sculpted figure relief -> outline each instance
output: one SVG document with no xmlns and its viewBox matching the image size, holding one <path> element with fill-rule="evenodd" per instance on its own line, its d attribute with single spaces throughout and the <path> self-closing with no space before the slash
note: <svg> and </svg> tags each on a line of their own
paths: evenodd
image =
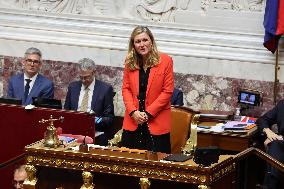
<svg viewBox="0 0 284 189">
<path fill-rule="evenodd" d="M 29 0 L 0 0 L 0 6 L 4 8 L 26 8 L 29 3 L 28 4 Z"/>
<path fill-rule="evenodd" d="M 230 10 L 243 11 L 262 11 L 263 5 L 264 0 L 214 0 L 209 3 L 208 4 L 208 0 L 202 0 L 201 4 L 206 5 L 201 7 L 205 10 L 207 10 L 209 6 L 210 7 L 217 9 L 221 9 L 225 10 L 226 9 Z"/>
<path fill-rule="evenodd" d="M 177 10 L 187 10 L 190 0 L 118 0 L 120 1 L 114 0 L 0 0 L 0 6 L 3 7 L 31 10 L 43 11 L 47 12 L 60 13 L 64 13 L 79 14 L 99 16 L 106 16 L 118 18 L 128 18 L 139 19 L 157 22 L 161 21 L 164 22 L 174 22 Z"/>
<path fill-rule="evenodd" d="M 248 6 L 250 10 L 255 11 L 262 11 L 262 10 L 264 7 L 264 1 L 262 0 L 248 0 Z"/>
<path fill-rule="evenodd" d="M 31 9 L 36 10 L 40 10 L 50 12 L 62 13 L 66 13 L 81 14 L 86 6 L 92 6 L 92 2 L 91 2 L 88 0 L 39 0 L 31 3 L 30 8 Z"/>
<path fill-rule="evenodd" d="M 188 4 L 190 0 L 143 0 L 138 3 L 136 7 L 138 15 L 143 19 L 158 22 L 156 21 L 173 22 L 175 21 L 175 14 L 176 10 L 181 9 L 186 9 L 188 8 Z"/>
<path fill-rule="evenodd" d="M 121 17 L 125 17 L 129 18 L 130 12 L 133 8 L 132 4 L 135 4 L 130 0 L 122 0 L 118 1 L 114 0 L 0 0 L 0 7 L 18 9 L 23 9 L 43 11 L 47 12 L 60 13 L 82 14 L 87 15 L 102 16 Z"/>
</svg>

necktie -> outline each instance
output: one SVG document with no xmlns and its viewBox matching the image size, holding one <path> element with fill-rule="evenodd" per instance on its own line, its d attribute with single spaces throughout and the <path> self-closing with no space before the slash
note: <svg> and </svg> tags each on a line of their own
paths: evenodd
<svg viewBox="0 0 284 189">
<path fill-rule="evenodd" d="M 25 102 L 27 98 L 29 93 L 30 87 L 30 85 L 29 85 L 32 80 L 30 79 L 25 79 L 26 83 L 24 93 L 24 100 Z"/>
<path fill-rule="evenodd" d="M 85 91 L 82 101 L 80 108 L 80 111 L 87 112 L 88 107 L 89 93 L 89 88 L 85 88 Z"/>
</svg>

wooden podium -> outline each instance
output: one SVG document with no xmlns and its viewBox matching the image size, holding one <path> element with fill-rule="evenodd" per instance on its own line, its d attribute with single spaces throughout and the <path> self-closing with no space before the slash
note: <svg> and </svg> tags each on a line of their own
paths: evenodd
<svg viewBox="0 0 284 189">
<path fill-rule="evenodd" d="M 71 150 L 70 147 L 77 144 L 75 142 L 55 149 L 49 148 L 43 146 L 43 141 L 39 141 L 26 147 L 26 162 L 30 167 L 30 175 L 34 175 L 28 180 L 24 182 L 24 189 L 32 189 L 63 188 L 68 189 L 91 188 L 102 189 L 143 188 L 147 189 L 151 188 L 192 188 L 209 189 L 229 188 L 234 189 L 234 183 L 236 168 L 234 156 L 224 155 L 219 157 L 219 162 L 208 167 L 201 167 L 194 163 L 192 159 L 182 162 L 159 161 L 167 155 L 160 153 L 154 155 L 141 151 L 122 148 L 96 148 L 92 149 L 88 152 L 83 152 Z M 90 187 L 82 186 L 88 178 Z M 87 178 L 87 175 L 91 176 Z"/>
<path fill-rule="evenodd" d="M 44 137 L 44 133 L 46 130 L 46 126 L 43 124 L 39 124 L 39 120 L 49 118 L 51 114 L 55 118 L 62 116 L 64 117 L 64 121 L 55 123 L 55 127 L 62 127 L 63 133 L 67 133 L 81 135 L 87 135 L 93 138 L 94 134 L 94 125 L 95 121 L 94 116 L 85 113 L 70 111 L 60 110 L 45 108 L 36 108 L 31 110 L 27 110 L 22 106 L 14 105 L 0 104 L 0 110 L 1 114 L 0 123 L 0 128 L 1 132 L 0 143 L 4 145 L 1 152 L 0 161 L 1 166 L 0 173 L 2 175 L 1 188 L 10 188 L 12 181 L 13 170 L 14 166 L 7 167 L 7 164 L 15 159 L 23 157 L 24 149 L 25 146 L 41 139 Z"/>
</svg>

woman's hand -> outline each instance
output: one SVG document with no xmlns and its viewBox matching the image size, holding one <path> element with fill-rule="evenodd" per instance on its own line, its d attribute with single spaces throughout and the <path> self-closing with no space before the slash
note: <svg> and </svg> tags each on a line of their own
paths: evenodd
<svg viewBox="0 0 284 189">
<path fill-rule="evenodd" d="M 148 121 L 148 117 L 146 113 L 145 112 L 141 112 L 137 110 L 132 114 L 132 117 L 135 121 L 137 124 L 141 124 L 146 122 Z"/>
<path fill-rule="evenodd" d="M 283 136 L 279 135 L 278 135 L 268 128 L 264 128 L 266 129 L 263 129 L 263 132 L 266 134 L 267 138 L 265 142 L 266 145 L 275 140 L 283 140 Z"/>
</svg>

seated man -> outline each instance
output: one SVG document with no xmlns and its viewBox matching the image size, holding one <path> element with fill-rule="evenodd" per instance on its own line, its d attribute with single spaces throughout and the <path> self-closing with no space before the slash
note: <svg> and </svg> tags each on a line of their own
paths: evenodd
<svg viewBox="0 0 284 189">
<path fill-rule="evenodd" d="M 13 185 L 14 189 L 23 189 L 23 184 L 26 178 L 27 178 L 27 174 L 25 170 L 25 165 L 22 165 L 18 167 L 14 170 L 14 174 Z"/>
<path fill-rule="evenodd" d="M 93 60 L 86 58 L 84 58 L 79 61 L 80 75 L 80 81 L 73 82 L 69 85 L 67 94 L 64 106 L 65 109 L 70 110 L 74 110 L 88 112 L 94 112 L 96 117 L 96 121 L 95 126 L 96 132 L 98 131 L 105 132 L 100 136 L 95 138 L 95 143 L 97 144 L 106 146 L 108 141 L 111 137 L 112 132 L 113 134 L 112 127 L 114 116 L 113 93 L 113 88 L 108 84 L 102 81 L 95 79 L 95 64 Z"/>
<path fill-rule="evenodd" d="M 282 163 L 284 163 L 284 142 L 283 138 L 284 132 L 284 100 L 281 100 L 274 108 L 266 113 L 261 117 L 257 120 L 257 123 L 259 128 L 263 134 L 265 134 L 267 138 L 265 142 L 267 146 L 267 153 L 277 160 L 281 162 Z M 283 183 L 281 185 L 282 179 L 283 181 L 283 176 L 281 172 L 275 168 L 271 166 L 269 166 L 267 174 L 265 176 L 264 186 L 267 188 L 272 189 L 284 188 Z M 271 126 L 275 124 L 277 124 L 278 130 L 278 134 L 277 134 L 271 130 Z"/>
<path fill-rule="evenodd" d="M 32 47 L 26 50 L 24 60 L 22 61 L 23 69 L 24 73 L 13 76 L 9 79 L 8 86 L 8 92 L 7 96 L 13 98 L 21 99 L 23 105 L 32 104 L 32 97 L 53 98 L 54 94 L 54 83 L 39 73 L 42 64 L 41 60 L 42 54 L 40 50 Z"/>
<path fill-rule="evenodd" d="M 180 90 L 176 88 L 174 88 L 174 90 L 171 100 L 171 105 L 175 105 L 182 106 L 184 105 L 183 100 L 183 92 Z"/>
</svg>

